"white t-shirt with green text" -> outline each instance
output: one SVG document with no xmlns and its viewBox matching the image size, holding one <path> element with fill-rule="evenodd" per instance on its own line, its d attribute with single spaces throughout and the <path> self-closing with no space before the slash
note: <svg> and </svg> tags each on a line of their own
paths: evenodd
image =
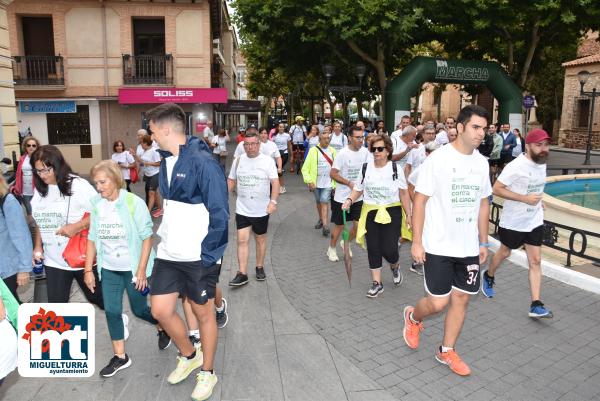
<svg viewBox="0 0 600 401">
<path fill-rule="evenodd" d="M 522 154 L 506 165 L 498 178 L 499 181 L 507 186 L 509 190 L 515 193 L 523 195 L 543 193 L 546 181 L 546 164 L 537 164 Z M 543 224 L 544 214 L 541 200 L 537 205 L 532 206 L 525 203 L 511 200 L 505 200 L 504 202 L 499 225 L 504 228 L 516 231 L 525 232 L 530 232 L 535 228 Z"/>
<path fill-rule="evenodd" d="M 56 235 L 56 231 L 64 225 L 79 222 L 82 218 L 85 212 L 91 212 L 92 206 L 90 200 L 98 194 L 88 181 L 79 177 L 74 177 L 71 186 L 72 196 L 62 196 L 57 185 L 48 185 L 48 194 L 43 198 L 36 188 L 31 203 L 33 216 L 39 228 L 41 234 L 44 253 L 44 265 L 66 270 L 71 270 L 61 255 L 70 239 L 64 236 Z"/>
<path fill-rule="evenodd" d="M 457 151 L 452 144 L 441 148 L 432 153 L 421 165 L 415 191 L 425 195 L 429 197 L 426 206 L 422 241 L 426 252 L 437 255 L 462 258 L 479 255 L 478 219 L 481 200 L 488 197 L 491 193 L 491 187 L 489 179 L 489 166 L 487 161 L 480 153 L 475 151 L 470 155 L 465 155 Z"/>
<path fill-rule="evenodd" d="M 335 159 L 332 168 L 337 169 L 343 178 L 353 182 L 356 184 L 359 180 L 359 178 L 363 164 L 367 162 L 369 153 L 367 149 L 361 146 L 357 152 L 347 147 L 340 150 Z M 347 186 L 337 182 L 334 198 L 335 202 L 342 203 L 351 195 L 351 189 Z M 362 196 L 356 200 L 361 202 Z"/>
<path fill-rule="evenodd" d="M 354 188 L 358 191 L 363 191 L 363 200 L 365 204 L 380 205 L 386 205 L 400 201 L 399 194 L 399 189 L 407 190 L 407 185 L 405 177 L 401 169 L 397 165 L 397 178 L 394 180 L 392 162 L 388 161 L 384 167 L 378 168 L 375 165 L 373 160 L 367 164 L 365 176 L 363 181 L 362 167 Z"/>
<path fill-rule="evenodd" d="M 278 178 L 277 169 L 271 158 L 259 152 L 258 157 L 250 158 L 245 154 L 240 155 L 234 162 L 229 175 L 229 179 L 236 180 L 236 191 L 237 195 L 236 206 L 236 213 L 248 217 L 262 217 L 267 215 L 266 210 L 270 201 L 270 180 Z"/>
<path fill-rule="evenodd" d="M 97 241 L 102 241 L 103 257 L 103 264 L 100 268 L 115 271 L 130 271 L 130 256 L 125 228 L 116 208 L 116 201 L 110 201 L 102 198 L 95 207 L 98 212 L 97 231 Z"/>
<path fill-rule="evenodd" d="M 331 166 L 317 147 L 317 173 L 316 188 L 331 188 L 332 184 L 332 180 L 330 176 Z M 327 147 L 328 148 L 320 148 L 329 158 L 333 163 L 334 161 L 331 148 Z"/>
</svg>

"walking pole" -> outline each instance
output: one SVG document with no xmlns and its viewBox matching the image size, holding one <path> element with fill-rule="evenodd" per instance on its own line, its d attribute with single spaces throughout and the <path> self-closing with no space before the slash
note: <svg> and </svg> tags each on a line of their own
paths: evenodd
<svg viewBox="0 0 600 401">
<path fill-rule="evenodd" d="M 344 245 L 343 249 L 344 253 L 344 260 L 345 268 L 347 275 L 349 286 L 351 289 L 352 267 L 352 259 L 350 255 L 350 234 L 347 227 L 346 222 L 346 216 L 347 212 L 343 209 L 343 219 L 344 229 L 342 233 L 342 237 L 344 241 Z"/>
</svg>

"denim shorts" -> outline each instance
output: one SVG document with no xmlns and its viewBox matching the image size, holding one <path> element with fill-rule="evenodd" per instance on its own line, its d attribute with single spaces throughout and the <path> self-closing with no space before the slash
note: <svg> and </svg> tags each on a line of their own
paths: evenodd
<svg viewBox="0 0 600 401">
<path fill-rule="evenodd" d="M 321 203 L 329 203 L 332 190 L 331 188 L 315 188 L 314 193 L 315 198 L 316 202 Z"/>
</svg>

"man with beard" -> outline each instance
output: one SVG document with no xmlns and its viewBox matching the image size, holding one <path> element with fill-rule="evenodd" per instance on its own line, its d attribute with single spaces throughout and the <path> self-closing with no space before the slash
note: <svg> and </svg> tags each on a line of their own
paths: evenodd
<svg viewBox="0 0 600 401">
<path fill-rule="evenodd" d="M 490 263 L 488 270 L 483 272 L 482 291 L 485 296 L 491 299 L 495 294 L 494 285 L 495 273 L 501 262 L 511 255 L 511 249 L 517 249 L 524 245 L 529 265 L 529 278 L 532 302 L 529 311 L 529 317 L 536 318 L 552 318 L 552 312 L 544 306 L 540 299 L 542 273 L 541 268 L 541 247 L 543 235 L 543 214 L 542 197 L 546 180 L 546 161 L 549 155 L 550 137 L 545 130 L 535 129 L 530 132 L 526 139 L 526 153 L 520 155 L 505 167 L 493 186 L 493 194 L 505 199 L 499 226 L 499 237 L 501 245 Z"/>
</svg>

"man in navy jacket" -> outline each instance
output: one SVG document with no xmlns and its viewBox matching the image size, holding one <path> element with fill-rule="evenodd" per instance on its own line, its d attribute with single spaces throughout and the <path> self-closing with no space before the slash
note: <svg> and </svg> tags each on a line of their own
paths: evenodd
<svg viewBox="0 0 600 401">
<path fill-rule="evenodd" d="M 150 127 L 159 146 L 163 157 L 160 168 L 159 186 L 164 202 L 164 215 L 157 233 L 161 240 L 157 248 L 157 255 L 149 285 L 151 296 L 151 308 L 153 316 L 160 322 L 179 349 L 177 368 L 167 377 L 168 383 L 175 384 L 186 379 L 193 370 L 201 368 L 192 397 L 195 401 L 209 398 L 217 381 L 213 368 L 217 342 L 217 328 L 213 308 L 223 255 L 227 245 L 229 212 L 227 187 L 223 171 L 207 150 L 205 142 L 197 137 L 187 138 L 185 134 L 186 115 L 180 107 L 170 102 L 156 107 L 146 113 Z M 179 296 L 185 297 L 190 301 L 194 315 L 198 319 L 202 341 L 202 351 L 195 348 L 189 340 L 184 322 L 175 311 Z"/>
<path fill-rule="evenodd" d="M 503 146 L 501 152 L 501 163 L 504 165 L 508 163 L 513 160 L 512 153 L 513 148 L 517 145 L 516 138 L 514 134 L 510 129 L 510 124 L 504 123 L 501 128 L 501 132 L 500 133 L 503 139 Z"/>
</svg>

